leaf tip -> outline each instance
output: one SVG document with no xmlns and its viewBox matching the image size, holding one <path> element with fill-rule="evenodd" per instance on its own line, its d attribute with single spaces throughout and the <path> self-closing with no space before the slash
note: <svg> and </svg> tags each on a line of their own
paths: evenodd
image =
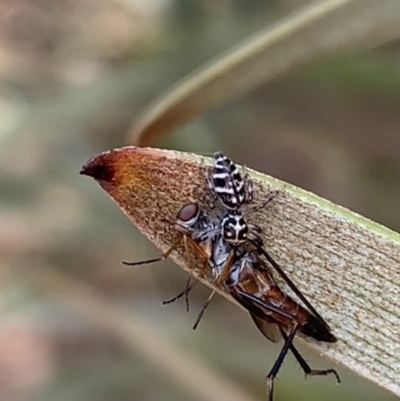
<svg viewBox="0 0 400 401">
<path fill-rule="evenodd" d="M 89 176 L 93 178 L 97 181 L 104 181 L 108 182 L 113 180 L 114 174 L 114 169 L 112 164 L 108 163 L 105 156 L 107 154 L 102 154 L 91 159 L 81 168 L 80 173 L 81 175 L 85 175 Z"/>
</svg>

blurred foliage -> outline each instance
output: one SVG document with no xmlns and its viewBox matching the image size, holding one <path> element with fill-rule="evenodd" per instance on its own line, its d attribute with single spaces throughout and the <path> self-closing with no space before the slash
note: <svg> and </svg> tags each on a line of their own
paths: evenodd
<svg viewBox="0 0 400 401">
<path fill-rule="evenodd" d="M 196 333 L 190 328 L 208 292 L 203 287 L 192 296 L 192 312 L 186 315 L 182 303 L 162 308 L 159 303 L 182 288 L 186 276 L 170 263 L 128 270 L 120 265 L 120 260 L 135 260 L 157 253 L 92 181 L 78 175 L 81 164 L 98 152 L 123 145 L 133 118 L 153 99 L 186 73 L 262 27 L 267 26 L 306 1 L 285 0 L 264 2 L 237 0 L 210 1 L 68 0 L 0 0 L 0 277 L 2 283 L 0 341 L 0 400 L 194 400 L 206 397 L 170 379 L 181 368 L 178 356 L 185 355 L 195 375 L 199 359 L 222 384 L 233 382 L 258 400 L 264 397 L 264 376 L 280 348 L 265 342 L 241 310 L 220 299 L 214 301 Z M 239 162 L 310 190 L 399 231 L 400 177 L 400 45 L 396 42 L 384 47 L 349 55 L 305 67 L 241 99 L 222 106 L 191 123 L 155 145 L 200 152 L 222 150 Z M 134 320 L 139 316 L 154 329 L 153 339 L 163 346 L 172 346 L 177 356 L 157 366 L 137 344 L 125 344 L 115 333 L 98 327 L 88 313 L 75 308 L 57 287 L 50 293 L 36 276 L 40 277 L 56 273 L 90 286 L 101 297 Z M 330 378 L 305 381 L 299 368 L 289 356 L 276 384 L 276 401 L 293 399 L 346 400 L 395 400 L 393 396 L 339 368 L 343 383 L 340 387 Z M 332 365 L 304 347 L 303 352 L 315 368 Z M 69 291 L 74 298 L 74 285 Z"/>
</svg>

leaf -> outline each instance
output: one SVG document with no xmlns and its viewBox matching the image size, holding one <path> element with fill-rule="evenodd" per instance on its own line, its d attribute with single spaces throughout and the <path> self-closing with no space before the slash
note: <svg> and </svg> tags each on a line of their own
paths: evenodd
<svg viewBox="0 0 400 401">
<path fill-rule="evenodd" d="M 265 175 L 250 170 L 258 196 L 262 198 L 272 189 L 284 190 L 275 198 L 273 203 L 254 217 L 264 230 L 266 246 L 331 326 L 339 342 L 330 346 L 305 339 L 321 352 L 394 393 L 400 395 L 399 346 L 400 330 L 400 235 L 359 215 L 308 192 Z M 104 153 L 90 160 L 83 168 L 81 173 L 93 177 L 121 208 L 131 220 L 156 246 L 165 251 L 177 240 L 178 235 L 172 228 L 177 211 L 184 203 L 204 197 L 208 193 L 204 178 L 199 170 L 200 156 L 180 152 L 147 148 L 125 147 Z M 191 271 L 181 250 L 172 254 L 172 259 L 187 271 Z"/>
<path fill-rule="evenodd" d="M 149 146 L 155 138 L 218 105 L 239 96 L 271 81 L 295 68 L 330 54 L 375 46 L 400 37 L 400 0 L 326 0 L 313 2 L 282 21 L 273 27 L 259 32 L 219 58 L 212 61 L 179 82 L 152 104 L 137 121 L 128 141 L 141 146 Z"/>
</svg>

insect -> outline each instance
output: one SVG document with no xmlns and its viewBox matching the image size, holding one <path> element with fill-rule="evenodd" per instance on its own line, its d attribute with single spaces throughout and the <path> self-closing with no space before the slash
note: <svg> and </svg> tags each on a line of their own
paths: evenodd
<svg viewBox="0 0 400 401">
<path fill-rule="evenodd" d="M 275 363 L 267 376 L 268 401 L 272 401 L 274 384 L 274 380 L 288 351 L 291 351 L 307 375 L 335 375 L 339 383 L 340 379 L 335 369 L 315 370 L 311 368 L 293 345 L 293 340 L 297 332 L 301 332 L 305 335 L 324 342 L 337 342 L 328 325 L 264 248 L 260 226 L 253 224 L 248 224 L 241 209 L 243 205 L 251 203 L 253 199 L 253 183 L 245 171 L 243 179 L 234 163 L 220 153 L 216 153 L 213 167 L 210 173 L 205 172 L 207 182 L 213 196 L 221 201 L 222 211 L 217 213 L 207 212 L 194 203 L 185 204 L 178 213 L 174 228 L 184 236 L 159 258 L 128 264 L 133 265 L 156 262 L 165 259 L 179 244 L 183 240 L 187 257 L 190 261 L 189 246 L 204 260 L 199 274 L 203 278 L 207 272 L 211 273 L 216 288 L 224 288 L 244 307 L 248 310 L 256 326 L 267 339 L 275 342 L 283 338 L 284 344 Z M 261 257 L 265 258 L 305 305 L 305 308 L 286 294 L 278 287 L 272 275 L 270 266 Z M 198 282 L 188 281 L 184 291 L 165 303 L 173 301 L 188 293 Z M 203 307 L 193 328 L 196 328 L 203 314 L 214 295 L 214 290 Z M 269 203 L 276 194 L 268 197 L 262 205 Z"/>
<path fill-rule="evenodd" d="M 253 182 L 243 168 L 243 178 L 236 165 L 219 151 L 214 155 L 214 163 L 210 172 L 202 162 L 201 169 L 213 197 L 219 199 L 223 208 L 221 213 L 211 213 L 206 214 L 204 210 L 200 210 L 197 204 L 193 203 L 183 206 L 178 213 L 174 228 L 182 234 L 187 260 L 190 261 L 189 245 L 195 253 L 203 259 L 203 266 L 200 273 L 203 277 L 208 267 L 216 271 L 220 265 L 225 264 L 225 270 L 220 281 L 229 273 L 229 260 L 220 260 L 219 256 L 213 254 L 213 250 L 222 248 L 213 246 L 213 241 L 218 236 L 233 248 L 240 246 L 250 239 L 261 246 L 262 242 L 258 226 L 247 224 L 239 208 L 246 203 L 250 203 L 253 199 Z M 189 308 L 188 293 L 199 281 L 191 282 L 190 275 L 184 290 L 171 299 L 163 302 L 164 305 L 173 302 L 185 295 L 187 311 Z M 158 258 L 132 263 L 122 262 L 127 265 L 138 265 L 152 263 L 164 260 L 179 245 L 180 241 L 177 242 L 165 254 Z M 214 294 L 213 291 L 202 309 L 193 327 L 195 329 L 199 323 Z M 214 210 L 214 205 L 209 202 L 210 209 Z M 274 198 L 269 197 L 264 206 Z"/>
<path fill-rule="evenodd" d="M 223 207 L 228 210 L 238 210 L 244 205 L 252 204 L 254 197 L 254 187 L 253 182 L 246 170 L 245 165 L 242 169 L 242 175 L 235 163 L 221 152 L 214 153 L 214 161 L 212 169 L 208 170 L 203 160 L 201 166 L 201 170 L 206 180 L 209 189 L 214 199 L 218 199 Z M 253 211 L 260 210 L 273 200 L 278 191 L 273 191 L 259 204 L 253 206 L 249 211 Z M 213 202 L 209 205 L 213 207 Z"/>
<path fill-rule="evenodd" d="M 190 250 L 194 252 L 203 262 L 199 272 L 199 277 L 203 278 L 208 273 L 212 273 L 215 287 L 220 287 L 227 278 L 237 251 L 241 246 L 247 244 L 247 240 L 251 239 L 256 243 L 262 242 L 259 231 L 258 226 L 248 226 L 240 212 L 227 210 L 224 214 L 207 212 L 196 203 L 187 203 L 178 211 L 174 226 L 175 230 L 183 235 L 160 257 L 136 262 L 121 262 L 126 265 L 135 266 L 159 262 L 164 260 L 183 242 L 186 258 L 190 267 L 191 263 Z M 169 304 L 185 296 L 187 310 L 189 309 L 188 294 L 199 282 L 198 280 L 191 281 L 190 275 L 183 291 L 174 297 L 162 303 Z M 192 329 L 196 329 L 204 313 L 215 294 L 215 289 L 210 295 L 201 310 Z"/>
<path fill-rule="evenodd" d="M 286 274 L 280 266 L 263 247 L 263 241 L 261 235 L 261 228 L 257 225 L 247 223 L 240 211 L 229 211 L 223 216 L 222 221 L 221 234 L 224 241 L 232 247 L 237 254 L 242 248 L 250 243 L 260 256 L 261 254 L 269 263 L 286 283 L 289 287 L 319 321 L 325 326 L 327 330 L 331 330 L 329 326 L 312 305 Z"/>
<path fill-rule="evenodd" d="M 260 258 L 257 251 L 245 251 L 237 253 L 225 285 L 232 297 L 248 310 L 256 326 L 266 338 L 274 342 L 284 339 L 284 344 L 272 368 L 267 376 L 267 385 L 268 401 L 272 401 L 274 385 L 274 380 L 288 351 L 290 350 L 306 375 L 321 376 L 331 374 L 335 376 L 338 383 L 340 383 L 340 377 L 334 369 L 317 370 L 310 367 L 293 344 L 293 339 L 298 331 L 319 341 L 332 343 L 338 341 L 331 332 L 328 325 L 303 307 L 279 288 L 272 276 L 270 269 Z"/>
<path fill-rule="evenodd" d="M 330 330 L 329 326 L 305 297 L 298 289 L 282 269 L 271 256 L 263 247 L 263 243 L 260 226 L 248 223 L 243 212 L 239 209 L 253 201 L 253 182 L 243 167 L 243 178 L 236 165 L 227 157 L 220 152 L 214 153 L 214 164 L 210 172 L 207 170 L 203 163 L 201 168 L 208 184 L 208 186 L 213 196 L 218 198 L 225 210 L 221 223 L 222 238 L 234 248 L 242 247 L 246 243 L 252 244 L 257 250 L 272 266 L 291 289 L 314 315 Z M 247 210 L 246 215 L 263 208 L 276 197 L 278 191 L 271 191 L 264 200 L 260 203 Z"/>
<path fill-rule="evenodd" d="M 234 258 L 234 252 L 228 253 L 224 247 L 214 245 L 217 238 L 222 242 L 221 229 L 221 221 L 224 219 L 217 214 L 208 213 L 201 209 L 197 203 L 188 203 L 181 207 L 177 214 L 174 229 L 183 235 L 163 254 L 160 257 L 136 262 L 121 262 L 126 265 L 133 266 L 155 263 L 164 260 L 183 242 L 187 261 L 191 266 L 190 248 L 203 262 L 198 274 L 202 279 L 208 272 L 214 274 L 215 284 L 218 288 L 227 277 Z M 200 282 L 197 280 L 192 281 L 190 275 L 184 290 L 172 299 L 163 302 L 164 305 L 175 301 L 184 296 L 186 297 L 186 304 L 188 310 L 188 293 Z M 196 329 L 204 313 L 215 293 L 215 289 L 210 295 L 207 301 L 204 305 L 195 322 L 193 329 Z"/>
<path fill-rule="evenodd" d="M 179 210 L 174 228 L 184 236 L 160 257 L 141 262 L 129 263 L 134 265 L 157 262 L 165 259 L 179 244 L 183 240 L 185 247 L 185 252 L 189 255 L 189 246 L 204 260 L 199 275 L 204 277 L 207 272 L 211 272 L 216 288 L 223 288 L 247 310 L 257 327 L 264 336 L 271 341 L 276 342 L 283 338 L 284 344 L 272 368 L 267 376 L 267 383 L 268 401 L 272 401 L 274 386 L 274 380 L 277 375 L 287 353 L 290 349 L 306 375 L 334 375 L 339 383 L 340 379 L 335 369 L 317 370 L 310 367 L 293 344 L 293 340 L 297 332 L 301 332 L 305 335 L 324 342 L 336 342 L 337 340 L 326 322 L 319 315 L 312 312 L 313 308 L 307 300 L 286 275 L 287 279 L 296 291 L 310 308 L 306 309 L 280 289 L 272 276 L 271 269 L 260 257 L 258 248 L 249 249 L 250 242 L 245 239 L 241 233 L 233 235 L 239 240 L 229 241 L 225 232 L 220 228 L 221 221 L 231 217 L 232 211 L 228 211 L 222 216 L 206 212 L 197 203 L 188 203 Z M 215 293 L 214 289 L 203 307 L 194 326 L 195 329 Z M 185 290 L 169 302 L 187 294 L 199 281 L 194 281 L 186 286 Z M 283 270 L 274 261 L 278 274 Z M 237 228 L 244 229 L 241 224 L 236 224 Z"/>
<path fill-rule="evenodd" d="M 220 200 L 225 209 L 220 213 L 207 213 L 199 208 L 197 204 L 191 203 L 183 206 L 178 213 L 175 225 L 175 229 L 182 234 L 187 259 L 190 265 L 190 257 L 189 246 L 203 261 L 203 265 L 200 271 L 200 276 L 204 277 L 208 267 L 217 272 L 220 266 L 224 265 L 224 269 L 220 276 L 217 285 L 225 279 L 231 266 L 231 258 L 225 260 L 213 251 L 222 247 L 214 247 L 215 238 L 219 237 L 219 241 L 224 241 L 229 248 L 232 255 L 240 248 L 249 244 L 256 248 L 267 260 L 306 306 L 330 331 L 329 327 L 311 304 L 297 288 L 281 268 L 263 247 L 263 242 L 261 236 L 261 230 L 258 225 L 248 224 L 239 208 L 245 203 L 253 199 L 253 185 L 249 176 L 245 174 L 243 179 L 234 163 L 220 152 L 214 155 L 215 162 L 211 173 L 205 172 L 210 189 L 219 187 L 221 191 L 215 190 L 214 194 L 225 194 Z M 186 307 L 189 310 L 188 293 L 198 284 L 198 280 L 191 283 L 190 275 L 184 290 L 171 299 L 163 302 L 164 305 L 173 302 L 185 295 Z M 172 251 L 176 249 L 182 240 L 182 238 L 160 257 L 134 263 L 122 262 L 127 265 L 137 265 L 153 263 L 166 259 Z M 195 330 L 215 293 L 213 290 L 201 311 L 193 327 Z M 260 206 L 263 207 L 276 196 L 276 192 L 271 192 Z M 231 190 L 223 191 L 223 185 L 227 185 Z M 235 208 L 228 208 L 226 204 L 231 205 L 236 205 Z M 231 200 L 236 197 L 236 201 Z"/>
<path fill-rule="evenodd" d="M 241 207 L 244 203 L 250 203 L 253 199 L 253 184 L 246 172 L 245 168 L 243 168 L 243 179 L 236 165 L 221 152 L 216 152 L 214 155 L 214 163 L 211 171 L 208 171 L 203 162 L 201 167 L 211 193 L 214 197 L 219 199 L 224 207 L 230 210 L 236 210 Z"/>
<path fill-rule="evenodd" d="M 301 332 L 305 335 L 313 338 L 318 341 L 333 343 L 337 341 L 327 323 L 319 316 L 306 309 L 280 289 L 273 278 L 270 267 L 260 258 L 258 249 L 249 250 L 244 239 L 241 246 L 236 242 L 233 248 L 226 239 L 223 231 L 214 230 L 211 236 L 209 230 L 207 238 L 209 247 L 207 253 L 211 261 L 210 265 L 216 285 L 225 287 L 233 298 L 248 310 L 256 326 L 266 338 L 274 342 L 284 339 L 284 344 L 272 368 L 267 376 L 267 382 L 268 400 L 271 401 L 273 396 L 274 380 L 288 351 L 292 352 L 306 375 L 321 376 L 331 374 L 335 376 L 338 383 L 340 383 L 340 377 L 334 369 L 317 370 L 310 367 L 293 344 L 293 340 L 297 332 Z M 203 213 L 202 222 L 207 226 L 212 225 L 206 223 L 208 215 Z M 196 218 L 190 221 L 192 225 L 196 225 Z M 187 230 L 185 235 L 191 235 Z"/>
</svg>

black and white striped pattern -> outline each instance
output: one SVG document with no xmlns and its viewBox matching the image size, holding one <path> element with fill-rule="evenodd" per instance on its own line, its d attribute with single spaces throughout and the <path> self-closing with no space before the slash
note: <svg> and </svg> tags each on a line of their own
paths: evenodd
<svg viewBox="0 0 400 401">
<path fill-rule="evenodd" d="M 241 173 L 235 163 L 221 152 L 214 153 L 214 163 L 211 171 L 207 170 L 203 164 L 203 171 L 210 190 L 213 196 L 219 200 L 224 210 L 221 222 L 221 232 L 223 240 L 235 247 L 239 246 L 249 240 L 254 241 L 261 246 L 262 240 L 260 231 L 257 225 L 248 224 L 241 210 L 242 206 L 253 202 L 253 182 L 245 170 Z"/>
<path fill-rule="evenodd" d="M 244 171 L 243 177 L 234 163 L 221 152 L 214 153 L 214 163 L 212 171 L 210 173 L 206 173 L 206 178 L 211 192 L 218 198 L 225 208 L 232 210 L 237 210 L 244 204 L 252 201 L 253 189 L 252 181 Z"/>
</svg>

